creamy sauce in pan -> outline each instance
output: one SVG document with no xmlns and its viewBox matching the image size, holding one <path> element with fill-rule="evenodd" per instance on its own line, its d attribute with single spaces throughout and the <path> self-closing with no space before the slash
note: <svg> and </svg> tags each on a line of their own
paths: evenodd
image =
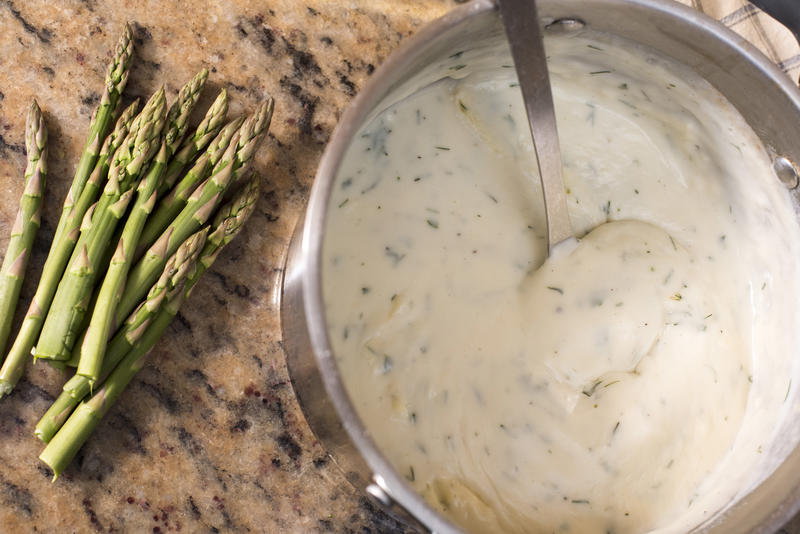
<svg viewBox="0 0 800 534">
<path fill-rule="evenodd" d="M 350 150 L 333 190 L 324 245 L 323 285 L 330 339 L 353 403 L 382 451 L 432 505 L 474 532 L 641 532 L 660 528 L 681 531 L 702 522 L 736 496 L 753 475 L 788 404 L 798 328 L 797 258 L 800 236 L 790 200 L 771 171 L 765 149 L 739 115 L 716 91 L 693 75 L 652 55 L 615 45 L 573 38 L 548 41 L 571 219 L 581 241 L 576 250 L 545 260 L 543 209 L 532 148 L 514 73 L 502 52 L 455 54 L 444 68 L 450 76 L 400 101 L 370 121 Z"/>
</svg>

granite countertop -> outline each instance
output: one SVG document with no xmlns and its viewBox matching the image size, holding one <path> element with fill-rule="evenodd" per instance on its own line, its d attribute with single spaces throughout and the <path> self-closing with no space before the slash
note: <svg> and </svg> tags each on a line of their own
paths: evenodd
<svg viewBox="0 0 800 534">
<path fill-rule="evenodd" d="M 135 22 L 135 63 L 125 97 L 146 96 L 165 83 L 170 97 L 203 66 L 212 71 L 201 103 L 209 104 L 220 87 L 227 87 L 231 97 L 230 117 L 246 112 L 270 94 L 277 100 L 269 138 L 256 158 L 263 186 L 257 210 L 244 232 L 221 254 L 213 269 L 206 274 L 145 366 L 58 482 L 37 458 L 43 447 L 33 434 L 33 427 L 60 390 L 64 377 L 44 362 L 28 365 L 26 376 L 10 397 L 0 401 L 0 532 L 385 532 L 399 531 L 393 523 L 352 489 L 315 441 L 293 395 L 282 352 L 276 299 L 284 254 L 295 223 L 307 197 L 318 160 L 342 110 L 381 61 L 413 30 L 453 6 L 454 0 L 254 0 L 191 2 L 69 0 L 61 2 L 2 0 L 0 8 L 0 249 L 4 251 L 23 182 L 25 113 L 34 95 L 46 114 L 51 139 L 45 215 L 23 296 L 30 298 L 84 141 L 91 113 L 99 100 L 105 66 L 125 21 Z"/>
<path fill-rule="evenodd" d="M 212 71 L 201 103 L 209 104 L 219 88 L 226 87 L 232 98 L 229 117 L 247 112 L 268 95 L 275 97 L 276 109 L 268 141 L 256 157 L 263 185 L 256 213 L 243 233 L 224 251 L 212 270 L 206 274 L 146 365 L 60 479 L 51 484 L 52 472 L 37 459 L 43 445 L 33 436 L 33 427 L 62 387 L 64 376 L 45 363 L 29 364 L 26 376 L 9 398 L 0 401 L 0 532 L 331 532 L 352 533 L 403 532 L 401 528 L 352 489 L 315 440 L 302 415 L 290 386 L 281 345 L 277 304 L 282 263 L 290 235 L 305 203 L 322 150 L 345 106 L 381 61 L 420 25 L 450 9 L 457 0 L 215 0 L 207 2 L 139 0 L 45 2 L 41 0 L 1 0 L 0 15 L 0 250 L 4 250 L 22 186 L 25 112 L 34 95 L 45 112 L 51 139 L 45 217 L 22 297 L 30 298 L 86 135 L 90 115 L 99 100 L 105 66 L 124 22 L 134 21 L 136 57 L 125 98 L 146 97 L 164 83 L 170 96 L 202 66 Z"/>
</svg>

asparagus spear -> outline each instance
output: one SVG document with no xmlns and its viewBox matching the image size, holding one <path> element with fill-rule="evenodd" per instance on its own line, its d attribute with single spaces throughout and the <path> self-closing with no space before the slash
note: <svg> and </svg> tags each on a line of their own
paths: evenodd
<svg viewBox="0 0 800 534">
<path fill-rule="evenodd" d="M 208 110 L 204 118 L 189 138 L 185 139 L 179 150 L 176 151 L 167 169 L 164 180 L 159 187 L 159 198 L 167 192 L 174 186 L 187 164 L 211 142 L 220 131 L 228 108 L 228 100 L 227 91 L 223 89 Z"/>
<path fill-rule="evenodd" d="M 214 261 L 219 251 L 231 241 L 238 233 L 255 208 L 259 190 L 258 178 L 254 177 L 247 185 L 238 191 L 232 200 L 219 209 L 212 223 L 208 239 L 198 261 L 198 268 L 201 273 L 208 269 Z M 113 356 L 115 350 L 113 340 L 108 349 L 107 356 L 112 363 L 104 360 L 100 376 L 106 375 L 106 365 L 114 366 L 123 355 Z M 80 394 L 79 401 L 89 390 L 90 383 L 85 377 L 76 376 L 65 385 L 65 390 L 69 389 L 70 382 L 80 381 L 85 384 L 86 390 Z M 78 366 L 81 352 L 77 345 L 71 359 L 65 364 L 74 367 Z"/>
<path fill-rule="evenodd" d="M 41 219 L 41 206 L 47 171 L 47 131 L 41 111 L 35 99 L 29 109 L 26 124 L 26 143 L 27 165 L 24 176 L 24 189 L 16 219 L 11 231 L 11 235 L 0 273 L 0 348 L 4 349 L 7 341 L 34 238 L 39 228 Z"/>
<path fill-rule="evenodd" d="M 107 68 L 104 91 L 98 107 L 95 111 L 89 129 L 89 134 L 76 170 L 71 187 L 64 203 L 61 216 L 55 233 L 53 243 L 58 242 L 66 228 L 67 219 L 75 201 L 79 198 L 98 158 L 98 151 L 107 135 L 120 102 L 121 95 L 127 83 L 133 48 L 132 32 L 129 24 L 126 24 L 115 49 L 113 59 Z"/>
<path fill-rule="evenodd" d="M 54 470 L 54 481 L 72 459 L 105 414 L 143 364 L 146 356 L 158 340 L 168 324 L 177 313 L 185 297 L 185 286 L 186 278 L 193 270 L 207 233 L 206 228 L 187 241 L 186 246 L 180 248 L 168 263 L 168 267 L 150 293 L 155 293 L 151 303 L 166 311 L 159 322 L 147 329 L 147 323 L 153 320 L 156 311 L 151 311 L 141 324 L 132 328 L 133 342 L 130 349 L 105 380 L 102 387 L 89 400 L 82 402 L 66 420 L 60 430 L 54 435 L 39 458 Z M 134 320 L 140 315 L 145 315 L 148 300 L 139 310 L 144 312 L 134 314 Z M 68 408 L 64 407 L 58 416 L 62 421 Z M 37 426 L 37 435 L 44 437 L 45 433 L 39 434 Z M 49 433 L 49 429 L 40 429 Z"/>
<path fill-rule="evenodd" d="M 142 234 L 136 256 L 137 260 L 152 245 L 165 229 L 175 218 L 185 206 L 188 199 L 199 183 L 205 180 L 210 172 L 223 156 L 233 136 L 242 126 L 245 118 L 239 118 L 228 123 L 211 143 L 206 151 L 195 163 L 168 195 L 160 201 L 156 210 L 148 220 Z"/>
<path fill-rule="evenodd" d="M 134 250 L 145 221 L 155 205 L 157 185 L 161 180 L 166 169 L 167 143 L 164 142 L 150 169 L 146 178 L 140 182 L 137 192 L 137 199 L 127 220 L 105 277 L 99 291 L 90 322 L 83 341 L 79 347 L 81 352 L 77 374 L 88 377 L 92 383 L 97 380 L 105 351 L 105 345 L 109 335 L 113 331 L 116 306 L 128 272 Z"/>
<path fill-rule="evenodd" d="M 188 126 L 188 120 L 190 115 L 197 103 L 200 94 L 208 78 L 208 70 L 204 68 L 199 72 L 185 85 L 180 90 L 176 100 L 170 108 L 167 115 L 167 130 L 165 136 L 165 141 L 167 148 L 168 160 L 178 150 L 185 136 Z"/>
<path fill-rule="evenodd" d="M 34 357 L 61 360 L 68 359 L 88 305 L 95 279 L 100 271 L 99 267 L 118 222 L 124 215 L 144 167 L 154 155 L 161 143 L 161 134 L 165 120 L 166 108 L 163 87 L 150 99 L 134 122 L 126 139 L 114 155 L 108 182 L 98 203 L 88 212 L 68 268 L 59 284 L 43 326 L 39 340 L 34 350 Z"/>
<path fill-rule="evenodd" d="M 72 253 L 79 234 L 79 226 L 88 208 L 94 201 L 108 173 L 110 158 L 124 140 L 128 133 L 138 107 L 138 99 L 120 115 L 114 130 L 105 140 L 94 169 L 84 187 L 77 202 L 68 215 L 61 238 L 54 241 L 48 254 L 36 292 L 27 311 L 17 336 L 0 371 L 0 397 L 11 392 L 21 376 L 27 359 L 40 332 L 44 317 L 49 307 L 65 266 Z"/>
<path fill-rule="evenodd" d="M 185 287 L 185 293 L 187 297 L 203 273 L 210 268 L 221 250 L 236 237 L 254 211 L 259 194 L 259 178 L 256 176 L 227 204 L 220 208 L 210 228 L 210 232 L 197 259 L 195 270 L 188 276 Z M 107 376 L 147 329 L 148 335 L 158 339 L 171 321 L 175 314 L 159 308 L 164 296 L 170 292 L 169 286 L 164 290 L 165 279 L 171 279 L 174 268 L 168 266 L 159 281 L 151 290 L 145 302 L 141 304 L 111 341 L 100 374 L 101 378 Z M 35 434 L 46 443 L 52 438 L 75 407 L 91 390 L 91 383 L 86 377 L 75 374 L 63 387 L 63 391 L 36 427 Z M 181 248 L 186 250 L 183 255 L 192 255 L 200 240 L 199 233 L 193 235 Z"/>
<path fill-rule="evenodd" d="M 44 266 L 36 293 L 27 311 L 19 332 L 0 370 L 0 398 L 11 392 L 24 371 L 24 364 L 40 331 L 44 317 L 50 305 L 57 285 L 72 251 L 77 236 L 74 231 L 84 216 L 78 205 L 85 211 L 92 202 L 81 204 L 80 200 L 88 183 L 93 182 L 100 183 L 97 167 L 98 158 L 97 149 L 102 139 L 106 137 L 110 123 L 117 109 L 121 94 L 127 82 L 133 47 L 131 28 L 126 24 L 107 71 L 103 96 L 90 124 L 90 132 L 69 191 L 63 205 L 61 217 L 58 223 L 51 248 Z M 124 112 L 116 125 L 119 130 L 121 122 L 127 123 Z"/>
<path fill-rule="evenodd" d="M 161 150 L 151 166 L 145 179 L 139 183 L 136 202 L 133 207 L 119 238 L 115 240 L 118 244 L 113 257 L 102 265 L 109 264 L 109 269 L 103 282 L 94 305 L 90 323 L 78 346 L 86 352 L 81 356 L 77 372 L 93 381 L 97 379 L 105 350 L 105 343 L 115 327 L 114 322 L 116 306 L 135 252 L 143 227 L 155 204 L 158 189 L 167 167 L 167 162 L 181 142 L 187 129 L 189 116 L 197 102 L 200 93 L 208 77 L 208 69 L 203 69 L 181 89 L 176 100 L 168 111 L 166 119 L 167 123 Z"/>
<path fill-rule="evenodd" d="M 105 379 L 150 327 L 154 317 L 159 311 L 166 300 L 170 300 L 178 287 L 189 273 L 197 255 L 205 250 L 208 232 L 208 227 L 189 237 L 178 250 L 168 263 L 159 279 L 149 292 L 145 301 L 133 312 L 110 342 L 106 356 L 103 361 L 100 376 Z M 64 386 L 60 395 L 38 423 L 35 429 L 36 436 L 46 443 L 52 438 L 78 403 L 91 392 L 92 384 L 87 377 L 76 374 Z"/>
<path fill-rule="evenodd" d="M 242 173 L 251 159 L 256 147 L 266 132 L 272 114 L 273 102 L 270 98 L 255 114 L 247 119 L 232 140 L 228 148 L 216 167 L 212 176 L 199 186 L 189 199 L 187 204 L 130 272 L 126 286 L 118 307 L 119 316 L 125 316 L 137 305 L 163 268 L 164 263 L 185 238 L 205 224 L 222 200 L 222 196 L 232 181 L 236 173 Z"/>
</svg>

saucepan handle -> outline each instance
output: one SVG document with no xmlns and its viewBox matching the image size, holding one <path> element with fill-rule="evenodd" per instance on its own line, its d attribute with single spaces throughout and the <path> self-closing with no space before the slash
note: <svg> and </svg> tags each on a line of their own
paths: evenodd
<svg viewBox="0 0 800 534">
<path fill-rule="evenodd" d="M 800 44 L 800 2 L 797 0 L 749 0 L 753 4 L 782 24 L 792 32 Z"/>
</svg>

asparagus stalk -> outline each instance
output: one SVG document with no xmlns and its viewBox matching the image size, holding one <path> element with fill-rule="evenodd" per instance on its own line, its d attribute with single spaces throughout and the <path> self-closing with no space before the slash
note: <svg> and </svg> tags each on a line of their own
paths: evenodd
<svg viewBox="0 0 800 534">
<path fill-rule="evenodd" d="M 167 113 L 167 130 L 164 137 L 167 148 L 168 159 L 172 157 L 179 148 L 184 138 L 188 128 L 188 120 L 191 113 L 196 105 L 202 90 L 208 78 L 208 70 L 204 68 L 199 72 L 185 85 L 181 88 L 175 101 Z"/>
<path fill-rule="evenodd" d="M 211 142 L 220 131 L 228 108 L 228 100 L 227 91 L 223 89 L 219 94 L 201 122 L 190 137 L 186 139 L 174 155 L 168 166 L 163 182 L 159 186 L 159 197 L 161 197 L 173 187 L 181 175 L 186 165 Z"/>
<path fill-rule="evenodd" d="M 57 226 L 53 242 L 58 242 L 66 228 L 67 219 L 75 201 L 79 198 L 97 160 L 101 146 L 108 133 L 121 99 L 121 95 L 127 83 L 133 50 L 132 32 L 129 24 L 125 24 L 122 34 L 115 48 L 112 60 L 108 66 L 105 79 L 105 88 L 98 107 L 95 111 L 89 129 L 89 134 L 76 170 L 71 187 L 64 203 L 61 217 Z"/>
<path fill-rule="evenodd" d="M 26 143 L 27 165 L 24 176 L 24 188 L 17 217 L 11 231 L 10 239 L 0 272 L 0 348 L 4 349 L 9 335 L 28 261 L 35 236 L 39 228 L 41 219 L 41 207 L 47 171 L 47 131 L 41 111 L 35 99 L 29 109 L 26 124 Z"/>
<path fill-rule="evenodd" d="M 133 310 L 160 273 L 166 260 L 188 236 L 204 225 L 222 201 L 222 197 L 236 174 L 243 172 L 250 161 L 258 144 L 264 136 L 272 116 L 273 102 L 270 98 L 254 115 L 248 118 L 232 139 L 228 148 L 216 167 L 212 176 L 199 186 L 189 199 L 186 205 L 130 272 L 118 309 L 119 316 L 125 316 Z"/>
<path fill-rule="evenodd" d="M 138 99 L 120 115 L 114 130 L 105 140 L 94 169 L 84 187 L 77 202 L 68 215 L 61 238 L 54 241 L 48 254 L 36 292 L 27 311 L 17 336 L 0 371 L 0 397 L 11 392 L 23 373 L 25 363 L 40 332 L 42 324 L 66 264 L 72 253 L 79 234 L 79 226 L 88 208 L 94 201 L 107 175 L 111 157 L 127 136 L 138 107 Z"/>
<path fill-rule="evenodd" d="M 161 133 L 164 125 L 166 107 L 163 87 L 150 99 L 134 122 L 126 139 L 114 155 L 108 182 L 98 203 L 86 213 L 79 238 L 68 267 L 57 289 L 51 306 L 44 322 L 39 340 L 34 350 L 34 357 L 61 360 L 68 359 L 88 305 L 95 280 L 100 270 L 100 265 L 118 222 L 124 215 L 144 167 L 154 155 L 161 143 Z"/>
<path fill-rule="evenodd" d="M 109 269 L 98 293 L 89 324 L 77 346 L 87 351 L 81 356 L 77 372 L 93 381 L 97 379 L 105 350 L 105 343 L 115 327 L 114 321 L 116 306 L 135 252 L 143 227 L 155 204 L 158 189 L 167 167 L 167 162 L 182 141 L 188 126 L 188 119 L 197 102 L 208 76 L 208 69 L 203 69 L 181 89 L 176 100 L 167 113 L 164 140 L 160 151 L 150 168 L 146 177 L 139 184 L 136 201 L 119 238 L 114 240 L 118 245 L 114 254 L 108 261 L 103 261 L 101 265 L 109 265 Z M 83 330 L 82 326 L 73 331 Z"/>
<path fill-rule="evenodd" d="M 157 283 L 151 290 L 145 302 L 138 307 L 111 341 L 100 374 L 101 378 L 107 376 L 130 350 L 145 332 L 157 340 L 161 336 L 175 314 L 160 308 L 165 295 L 170 295 L 172 290 L 165 280 L 174 280 L 177 270 L 174 265 L 183 263 L 176 260 L 172 267 L 168 266 Z M 221 250 L 236 237 L 252 214 L 259 196 L 259 180 L 256 176 L 227 204 L 220 208 L 212 224 L 196 262 L 196 267 L 188 276 L 184 290 L 187 297 L 203 273 L 211 267 Z M 35 434 L 45 442 L 49 442 L 75 407 L 91 391 L 91 383 L 87 378 L 76 374 L 64 385 L 62 393 L 36 426 Z M 184 256 L 191 256 L 202 241 L 200 235 L 205 236 L 205 229 L 193 235 L 176 253 L 178 257 L 182 248 Z"/>
<path fill-rule="evenodd" d="M 127 81 L 133 47 L 131 28 L 126 25 L 107 70 L 104 93 L 90 125 L 90 132 L 70 189 L 64 202 L 60 219 L 58 223 L 51 248 L 45 263 L 35 295 L 30 304 L 19 332 L 0 370 L 0 398 L 10 393 L 23 373 L 25 362 L 39 334 L 42 324 L 77 238 L 77 228 L 87 208 L 93 201 L 83 192 L 92 183 L 100 184 L 105 174 L 98 171 L 98 157 L 102 160 L 102 149 L 98 156 L 97 149 L 106 133 L 120 101 L 120 97 Z M 125 115 L 135 106 L 131 105 L 120 117 L 115 132 L 122 134 L 116 137 L 120 142 L 127 133 L 130 117 Z M 123 124 L 125 132 L 120 131 Z M 88 203 L 80 201 L 88 199 Z"/>
<path fill-rule="evenodd" d="M 235 237 L 254 210 L 259 191 L 258 177 L 254 177 L 247 185 L 238 191 L 232 200 L 219 209 L 212 223 L 208 239 L 198 261 L 198 268 L 201 273 L 208 269 L 214 261 L 218 252 Z M 65 364 L 74 367 L 78 366 L 81 352 L 76 346 L 71 359 Z M 112 355 L 115 351 L 113 340 L 108 349 L 107 357 L 112 360 L 111 367 L 119 361 Z M 87 393 L 90 385 L 86 377 L 75 376 L 67 385 L 77 380 L 84 381 Z M 100 375 L 104 376 L 107 362 L 105 360 Z M 82 393 L 79 399 L 83 397 L 86 393 Z M 65 385 L 65 390 L 69 388 Z"/>
<path fill-rule="evenodd" d="M 260 187 L 258 175 L 255 175 L 242 189 L 238 191 L 231 201 L 221 207 L 217 213 L 211 226 L 211 231 L 206 242 L 205 246 L 198 259 L 197 275 L 188 282 L 187 290 L 191 289 L 199 276 L 205 272 L 212 265 L 220 251 L 240 232 L 243 226 L 252 214 L 259 196 Z"/>
<path fill-rule="evenodd" d="M 170 261 L 171 269 L 165 271 L 156 286 L 166 277 L 162 288 L 154 287 L 158 294 L 154 300 L 166 300 L 161 307 L 166 313 L 148 329 L 145 322 L 132 332 L 139 332 L 130 349 L 105 380 L 102 387 L 89 400 L 82 402 L 66 420 L 61 428 L 52 438 L 39 458 L 54 470 L 54 481 L 72 459 L 133 377 L 141 368 L 147 355 L 178 311 L 185 297 L 184 287 L 187 275 L 193 271 L 197 256 L 201 249 L 208 229 L 204 229 L 194 240 L 194 251 L 190 254 L 183 254 L 182 246 Z M 145 321 L 149 322 L 153 319 L 156 312 L 151 312 Z M 171 285 L 173 290 L 167 292 L 163 289 Z M 59 416 L 63 419 L 65 411 L 63 409 Z M 169 277 L 169 271 L 174 271 L 173 275 Z"/>
<path fill-rule="evenodd" d="M 177 288 L 191 271 L 199 252 L 204 251 L 209 228 L 205 228 L 189 237 L 178 250 L 168 263 L 159 279 L 149 292 L 146 299 L 128 318 L 120 330 L 112 339 L 102 365 L 100 377 L 105 378 L 140 340 L 145 332 L 150 329 L 154 317 L 160 310 L 165 301 L 171 300 Z M 63 387 L 60 395 L 35 427 L 35 435 L 45 442 L 49 442 L 78 403 L 91 392 L 92 384 L 87 377 L 75 374 Z"/>
<path fill-rule="evenodd" d="M 156 190 L 166 170 L 167 150 L 167 143 L 164 142 L 145 179 L 140 182 L 137 192 L 137 198 L 124 227 L 113 257 L 111 259 L 108 270 L 99 291 L 90 322 L 83 341 L 79 346 L 81 354 L 77 371 L 78 375 L 86 376 L 92 383 L 97 380 L 105 351 L 106 342 L 115 327 L 114 320 L 117 302 L 120 296 L 142 228 L 156 201 Z"/>
<path fill-rule="evenodd" d="M 156 210 L 149 219 L 142 234 L 136 256 L 137 260 L 152 245 L 165 229 L 175 218 L 185 206 L 188 199 L 197 186 L 207 178 L 208 174 L 223 156 L 230 143 L 232 138 L 242 126 L 245 118 L 239 118 L 228 123 L 211 143 L 206 151 L 195 163 L 168 195 L 160 201 Z"/>
</svg>

